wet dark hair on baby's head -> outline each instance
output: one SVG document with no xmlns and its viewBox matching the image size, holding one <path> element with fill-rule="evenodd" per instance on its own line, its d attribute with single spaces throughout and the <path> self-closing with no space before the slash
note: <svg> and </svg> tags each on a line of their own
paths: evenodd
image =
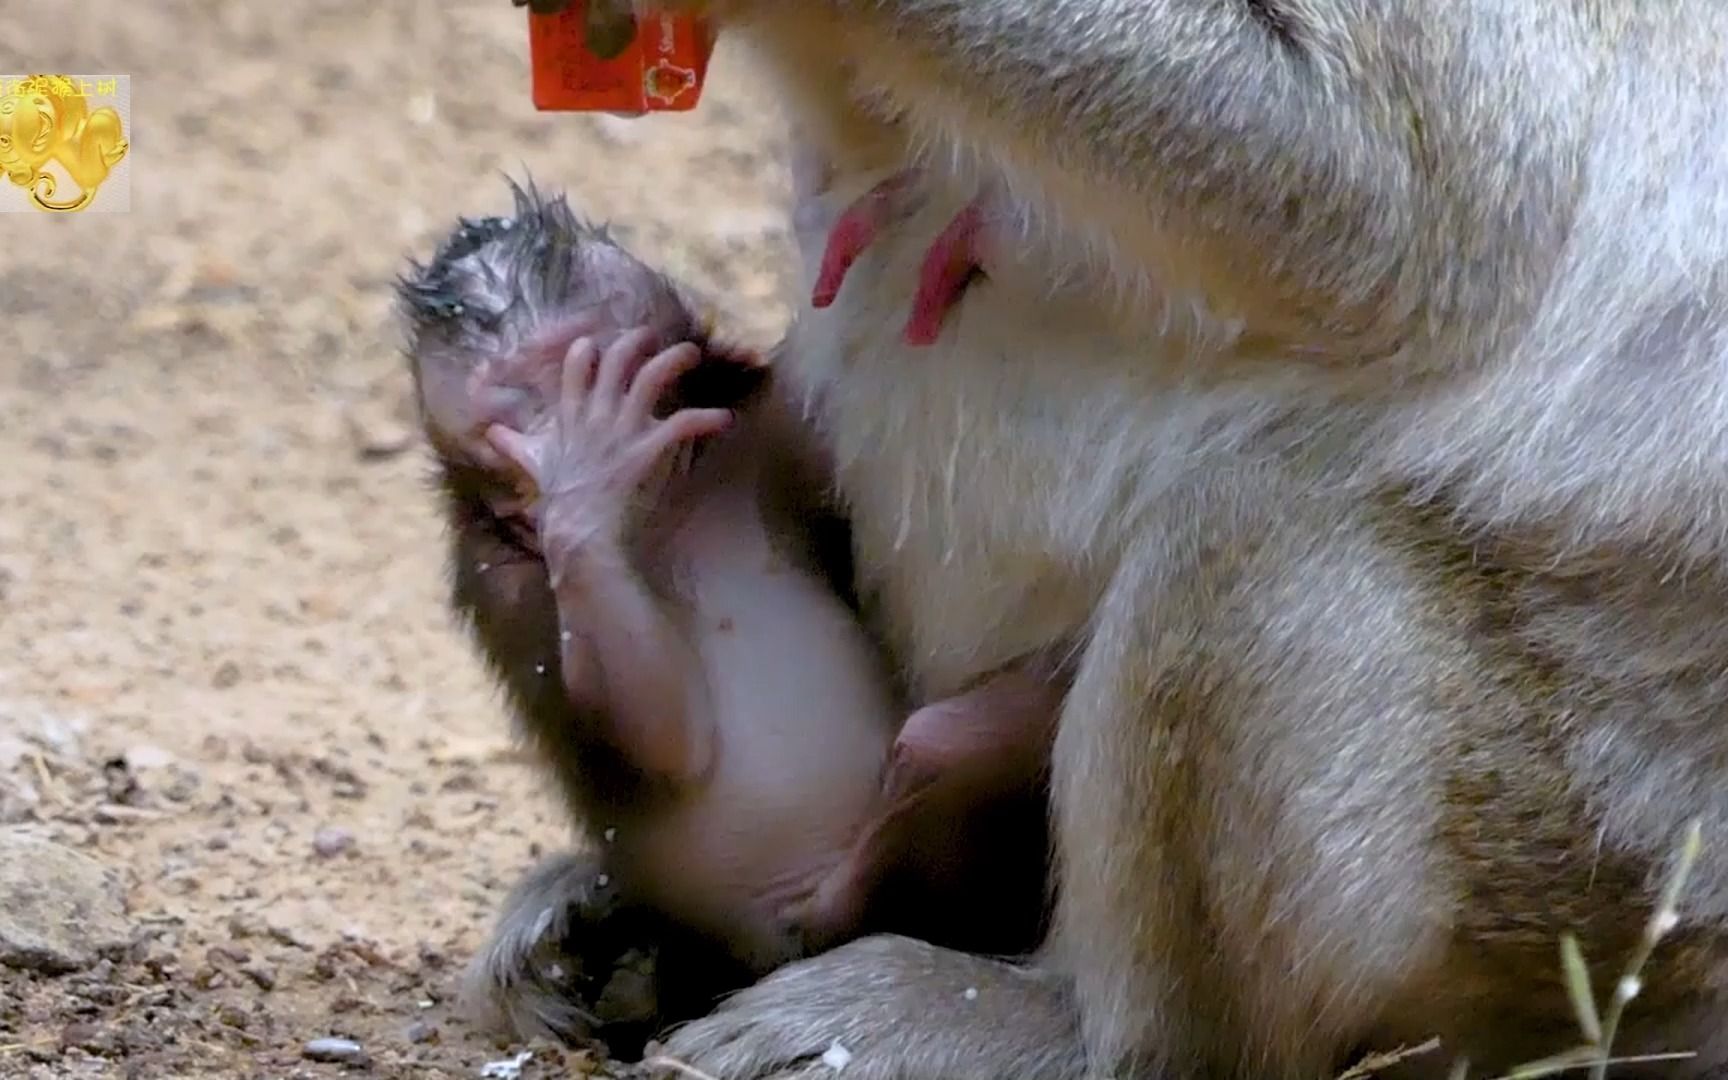
<svg viewBox="0 0 1728 1080">
<path fill-rule="evenodd" d="M 599 314 L 601 325 L 620 331 L 645 324 L 660 331 L 667 345 L 690 340 L 703 349 L 705 361 L 685 375 L 673 390 L 668 408 L 740 408 L 765 386 L 769 371 L 746 353 L 714 342 L 676 282 L 637 259 L 603 226 L 588 224 L 574 213 L 563 195 L 543 197 L 530 177 L 523 185 L 510 180 L 515 212 L 510 216 L 460 220 L 427 264 L 412 263 L 397 285 L 398 303 L 406 318 L 413 352 L 423 356 L 430 350 L 475 359 L 507 354 L 538 333 L 578 313 Z"/>
</svg>

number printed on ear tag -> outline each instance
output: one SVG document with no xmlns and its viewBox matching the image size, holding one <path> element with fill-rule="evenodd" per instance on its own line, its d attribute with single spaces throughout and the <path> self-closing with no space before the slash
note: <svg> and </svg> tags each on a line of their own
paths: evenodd
<svg viewBox="0 0 1728 1080">
<path fill-rule="evenodd" d="M 533 97 L 536 108 L 542 111 L 596 111 L 628 114 L 692 110 L 699 100 L 715 38 L 708 22 L 694 15 L 655 13 L 638 16 L 630 0 L 575 0 L 562 11 L 550 14 L 528 13 Z"/>
</svg>

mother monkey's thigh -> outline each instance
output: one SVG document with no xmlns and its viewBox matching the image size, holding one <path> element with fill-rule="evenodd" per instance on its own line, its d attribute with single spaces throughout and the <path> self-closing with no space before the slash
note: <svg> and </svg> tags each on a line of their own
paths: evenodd
<svg viewBox="0 0 1728 1080">
<path fill-rule="evenodd" d="M 1431 708 L 1436 690 L 1468 697 L 1476 671 L 1436 663 L 1447 630 L 1424 619 L 1427 598 L 1368 514 L 1296 473 L 1242 462 L 1194 473 L 1185 491 L 1159 499 L 1126 541 L 1117 574 L 1101 603 L 1057 739 L 1052 770 L 1062 889 L 1048 962 L 1071 976 L 1094 1066 L 1121 1075 L 1190 1075 L 1199 1061 L 1248 1075 L 1329 1076 L 1351 1050 L 1382 1035 L 1371 1026 L 1383 1003 L 1443 960 L 1442 907 L 1427 853 L 1437 799 L 1424 786 L 1447 722 Z"/>
</svg>

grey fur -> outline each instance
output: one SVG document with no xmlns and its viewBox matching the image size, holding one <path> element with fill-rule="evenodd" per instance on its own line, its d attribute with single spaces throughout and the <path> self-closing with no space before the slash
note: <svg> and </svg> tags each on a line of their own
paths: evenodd
<svg viewBox="0 0 1728 1080">
<path fill-rule="evenodd" d="M 576 987 L 576 960 L 563 948 L 572 930 L 597 925 L 617 905 L 616 895 L 599 885 L 599 861 L 574 854 L 557 854 L 541 862 L 515 885 L 502 906 L 493 935 L 471 963 L 463 985 L 464 1009 L 487 1029 L 513 1032 L 518 1038 L 591 1038 L 601 1026 L 601 1019 L 582 1005 Z"/>
<path fill-rule="evenodd" d="M 1443 1037 L 1443 1052 L 1409 1063 L 1407 1076 L 1443 1075 L 1455 1054 L 1490 1070 L 1576 1042 L 1556 966 L 1558 936 L 1576 930 L 1606 981 L 1625 959 L 1689 817 L 1711 838 L 1675 935 L 1658 954 L 1618 1050 L 1698 1052 L 1647 1076 L 1708 1077 L 1728 1068 L 1728 752 L 1728 153 L 1728 7 L 1711 0 L 798 0 L 734 0 L 724 5 L 789 81 L 807 129 L 831 138 L 847 94 L 874 102 L 931 170 L 931 203 L 857 264 L 835 307 L 802 319 L 785 356 L 809 385 L 853 514 L 864 583 L 924 697 L 1056 640 L 1084 637 L 1054 760 L 1061 908 L 1045 966 L 1071 978 L 1078 1032 L 945 1008 L 940 990 L 977 960 L 868 941 L 788 968 L 671 1040 L 671 1053 L 726 1080 L 809 1075 L 827 1037 L 853 1040 L 849 1077 L 1032 1078 L 1084 1059 L 1095 1076 L 1316 1079 L 1336 1074 L 1357 1051 Z M 923 249 L 982 176 L 998 181 L 1045 238 L 973 290 L 935 350 L 907 350 L 895 337 Z M 1053 296 L 1040 278 L 1048 253 L 1094 265 L 1120 292 Z M 908 159 L 867 161 L 830 142 L 839 170 L 830 210 Z"/>
</svg>

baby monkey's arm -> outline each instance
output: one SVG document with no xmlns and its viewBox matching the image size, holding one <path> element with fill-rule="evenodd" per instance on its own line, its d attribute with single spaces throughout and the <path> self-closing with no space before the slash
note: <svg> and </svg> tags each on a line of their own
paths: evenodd
<svg viewBox="0 0 1728 1080">
<path fill-rule="evenodd" d="M 661 504 L 674 450 L 694 439 L 723 430 L 732 418 L 728 410 L 683 410 L 658 420 L 653 409 L 678 378 L 702 360 L 697 347 L 686 343 L 656 352 L 653 333 L 638 329 L 621 337 L 603 353 L 587 338 L 575 342 L 564 359 L 559 402 L 527 433 L 495 425 L 486 438 L 532 482 L 536 499 L 530 511 L 558 607 L 561 669 L 573 703 L 604 718 L 606 739 L 645 772 L 673 781 L 691 778 L 706 770 L 713 750 L 714 725 L 704 670 L 689 639 L 682 602 L 651 586 L 640 570 L 645 514 Z"/>
</svg>

